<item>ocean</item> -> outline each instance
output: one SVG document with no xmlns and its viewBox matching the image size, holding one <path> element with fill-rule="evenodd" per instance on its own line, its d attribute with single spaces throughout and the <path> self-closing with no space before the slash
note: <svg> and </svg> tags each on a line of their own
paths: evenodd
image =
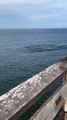
<svg viewBox="0 0 67 120">
<path fill-rule="evenodd" d="M 25 81 L 29 78 L 38 73 L 47 67 L 56 62 L 60 60 L 64 57 L 67 56 L 67 29 L 0 29 L 0 95 L 4 94 L 4 93 L 13 88 L 19 84 Z"/>
</svg>

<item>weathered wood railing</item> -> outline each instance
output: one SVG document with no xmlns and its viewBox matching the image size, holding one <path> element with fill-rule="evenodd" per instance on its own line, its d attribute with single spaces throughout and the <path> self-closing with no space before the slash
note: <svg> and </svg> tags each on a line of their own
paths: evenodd
<svg viewBox="0 0 67 120">
<path fill-rule="evenodd" d="M 57 90 L 39 109 L 31 118 L 31 120 L 53 120 L 61 108 L 64 104 L 64 103 L 67 98 L 66 89 L 67 91 L 67 86 L 66 82 L 67 78 L 67 56 L 66 58 L 55 64 L 49 67 L 33 77 L 29 79 L 25 82 L 21 84 L 4 94 L 5 95 L 0 96 L 0 120 L 17 120 L 20 115 L 21 115 L 33 105 L 44 93 L 49 87 L 50 86 L 59 78 L 62 77 L 64 78 L 62 86 L 60 86 Z M 64 109 L 66 109 L 65 107 Z"/>
</svg>

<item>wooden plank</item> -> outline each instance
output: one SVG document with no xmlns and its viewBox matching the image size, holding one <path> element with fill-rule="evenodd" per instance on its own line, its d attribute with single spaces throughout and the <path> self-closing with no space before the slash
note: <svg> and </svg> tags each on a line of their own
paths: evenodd
<svg viewBox="0 0 67 120">
<path fill-rule="evenodd" d="M 67 114 L 67 100 L 65 100 L 64 108 L 64 112 L 66 112 Z"/>
<path fill-rule="evenodd" d="M 62 94 L 62 90 L 66 88 L 65 87 L 66 86 L 61 87 L 48 99 L 46 103 L 44 103 L 40 109 L 33 115 L 33 118 L 32 116 L 30 120 L 53 120 L 56 116 L 60 110 L 63 106 L 64 104 L 64 100 Z M 56 104 L 57 103 L 59 104 Z"/>
<path fill-rule="evenodd" d="M 67 74 L 65 74 L 63 78 L 66 83 L 67 81 Z"/>
<path fill-rule="evenodd" d="M 62 96 L 64 98 L 64 112 L 65 112 L 64 119 L 63 120 L 67 120 L 67 84 L 65 84 L 64 88 L 62 88 Z M 65 77 L 65 80 L 67 80 L 66 77 Z M 67 74 L 65 76 L 67 76 Z M 65 82 L 66 82 L 66 81 Z"/>
<path fill-rule="evenodd" d="M 65 84 L 64 88 L 62 90 L 62 95 L 65 101 L 67 100 L 67 84 Z"/>
<path fill-rule="evenodd" d="M 66 112 L 63 120 L 67 120 L 67 114 Z"/>
<path fill-rule="evenodd" d="M 33 77 L 29 79 L 25 82 L 19 85 L 5 94 L 0 97 L 0 120 L 16 120 L 18 117 L 20 115 L 26 111 L 38 98 L 39 100 L 39 97 L 43 95 L 45 91 L 48 87 L 51 84 L 58 78 L 64 74 L 67 70 L 67 57 L 66 60 L 60 61 L 60 62 L 55 64 L 51 66 L 45 70 L 44 70 L 38 74 Z"/>
<path fill-rule="evenodd" d="M 65 115 L 65 119 L 63 120 L 67 120 L 67 83 L 65 83 L 63 87 L 61 85 L 59 89 L 57 89 L 57 91 L 45 102 L 47 103 L 43 103 L 45 104 L 33 115 L 33 118 L 32 116 L 30 120 L 53 120 L 58 113 L 62 106 L 64 107 L 64 112 L 66 112 Z"/>
<path fill-rule="evenodd" d="M 64 99 L 65 103 L 64 101 L 64 112 L 67 112 L 67 83 L 65 86 L 65 89 L 62 89 L 62 95 Z"/>
</svg>

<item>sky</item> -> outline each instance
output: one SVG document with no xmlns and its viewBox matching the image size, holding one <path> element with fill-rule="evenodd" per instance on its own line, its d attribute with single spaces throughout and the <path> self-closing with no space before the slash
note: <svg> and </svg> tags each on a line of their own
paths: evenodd
<svg viewBox="0 0 67 120">
<path fill-rule="evenodd" d="M 67 28 L 67 0 L 0 0 L 0 29 L 9 28 Z"/>
</svg>

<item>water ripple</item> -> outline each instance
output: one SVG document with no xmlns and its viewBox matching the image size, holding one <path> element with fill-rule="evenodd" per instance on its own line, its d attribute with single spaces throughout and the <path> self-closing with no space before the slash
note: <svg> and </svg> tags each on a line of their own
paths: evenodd
<svg viewBox="0 0 67 120">
<path fill-rule="evenodd" d="M 50 51 L 63 50 L 67 50 L 67 45 L 36 45 L 32 46 L 26 46 L 24 50 L 24 52 L 29 53 L 41 52 Z"/>
</svg>

